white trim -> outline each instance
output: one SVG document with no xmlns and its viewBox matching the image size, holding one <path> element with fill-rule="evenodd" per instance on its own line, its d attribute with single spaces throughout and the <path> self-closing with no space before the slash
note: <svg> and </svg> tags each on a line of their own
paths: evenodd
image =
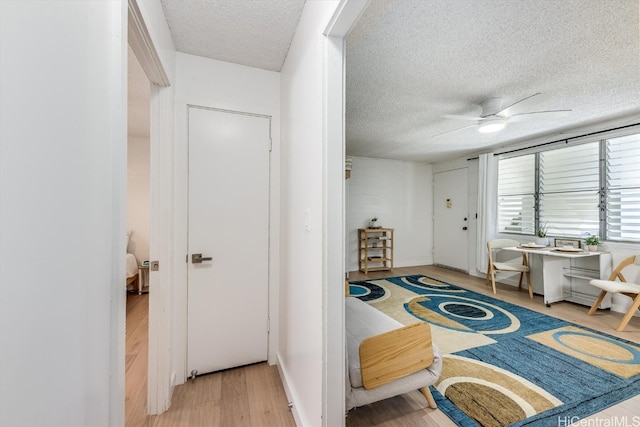
<svg viewBox="0 0 640 427">
<path fill-rule="evenodd" d="M 147 414 L 158 414 L 168 410 L 171 400 L 175 375 L 171 366 L 172 356 L 171 335 L 172 325 L 170 301 L 173 266 L 170 249 L 173 242 L 172 210 L 173 190 L 173 142 L 173 93 L 168 89 L 170 82 L 146 25 L 137 0 L 128 0 L 128 42 L 146 75 L 151 82 L 150 119 L 150 229 L 149 256 L 151 260 L 159 260 L 161 267 L 159 272 L 149 272 L 149 282 L 153 290 L 149 296 L 149 343 L 147 385 Z"/>
<path fill-rule="evenodd" d="M 324 33 L 327 37 L 325 45 L 324 61 L 323 126 L 323 227 L 326 231 L 323 236 L 323 365 L 322 426 L 345 426 L 345 362 L 344 329 L 344 279 L 345 235 L 344 231 L 345 217 L 345 183 L 344 174 L 345 152 L 344 107 L 345 103 L 344 72 L 345 57 L 344 52 L 344 38 L 360 16 L 368 4 L 369 0 L 342 0 L 328 24 Z"/>
<path fill-rule="evenodd" d="M 155 84 L 151 86 L 150 139 L 150 203 L 151 207 L 150 224 L 150 259 L 160 261 L 160 270 L 156 272 L 149 272 L 150 285 L 152 290 L 149 295 L 149 337 L 147 414 L 158 414 L 167 410 L 170 404 L 173 386 L 171 331 L 172 327 L 171 295 L 173 271 L 170 253 L 173 240 L 172 222 L 173 212 L 171 203 L 173 198 L 172 183 L 172 163 L 173 153 L 171 141 L 173 120 L 171 106 L 173 101 L 168 88 L 162 88 Z"/>
<path fill-rule="evenodd" d="M 292 402 L 294 401 L 290 387 L 289 389 L 290 380 L 284 369 L 281 359 L 279 354 L 276 354 L 276 364 L 286 396 L 288 401 L 288 405 L 293 415 L 296 426 L 300 426 L 303 425 L 301 418 L 296 406 Z"/>
<path fill-rule="evenodd" d="M 344 133 L 344 42 L 342 38 L 329 36 L 326 41 L 325 66 L 326 64 L 324 104 L 325 127 L 324 131 L 323 198 L 324 211 L 323 216 L 323 253 L 323 277 L 323 355 L 323 426 L 335 426 L 344 425 L 345 401 L 344 296 L 344 288 L 342 284 L 344 277 L 345 238 L 344 227 L 344 162 L 345 156 Z"/>
<path fill-rule="evenodd" d="M 336 38 L 337 39 L 344 39 L 358 20 L 371 1 L 372 0 L 341 0 L 340 4 L 338 5 L 334 14 L 328 23 L 323 33 L 324 35 Z"/>
<path fill-rule="evenodd" d="M 146 25 L 142 16 L 137 0 L 128 0 L 128 24 L 129 30 L 128 37 L 128 41 L 142 68 L 150 81 L 155 84 L 165 87 L 170 85 L 169 79 L 165 71 Z"/>
</svg>

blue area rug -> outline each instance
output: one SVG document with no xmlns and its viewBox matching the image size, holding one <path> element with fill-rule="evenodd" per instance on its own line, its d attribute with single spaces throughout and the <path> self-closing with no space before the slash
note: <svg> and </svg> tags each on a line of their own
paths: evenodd
<svg viewBox="0 0 640 427">
<path fill-rule="evenodd" d="M 422 275 L 415 275 L 355 282 L 350 283 L 351 295 L 360 298 L 404 324 L 415 323 L 416 319 L 431 324 L 434 343 L 440 347 L 443 358 L 442 376 L 431 389 L 439 408 L 459 426 L 550 426 L 567 425 L 640 393 L 640 345 L 552 317 Z"/>
</svg>

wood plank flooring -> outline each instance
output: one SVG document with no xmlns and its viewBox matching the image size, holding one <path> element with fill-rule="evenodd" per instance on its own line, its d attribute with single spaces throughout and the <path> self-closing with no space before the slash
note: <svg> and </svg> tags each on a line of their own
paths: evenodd
<svg viewBox="0 0 640 427">
<path fill-rule="evenodd" d="M 277 368 L 263 363 L 199 377 L 194 381 L 175 388 L 171 408 L 167 412 L 158 416 L 146 416 L 146 381 L 148 345 L 148 295 L 129 294 L 127 304 L 126 372 L 126 427 L 175 427 L 182 426 L 233 427 L 237 426 L 256 427 L 291 427 L 295 426 L 280 379 Z M 347 414 L 346 425 L 350 427 L 367 426 L 403 427 L 408 426 L 439 427 L 456 426 L 439 410 L 430 409 L 418 390 L 404 395 L 354 409 Z M 614 330 L 623 314 L 603 311 L 593 316 L 587 316 L 587 307 L 569 303 L 555 303 L 548 309 L 538 295 L 531 301 L 526 291 L 519 291 L 514 287 L 498 284 L 498 298 L 553 316 L 636 342 L 640 342 L 640 318 L 633 318 L 623 333 Z M 395 268 L 393 272 L 372 272 L 367 275 L 357 272 L 350 273 L 350 280 L 387 277 L 412 274 L 422 274 L 453 283 L 481 293 L 491 295 L 491 288 L 487 287 L 484 280 L 461 273 L 433 266 Z M 601 424 L 626 415 L 629 420 L 639 412 L 640 400 L 640 394 L 590 417 Z"/>
<path fill-rule="evenodd" d="M 126 318 L 125 383 L 125 418 L 127 426 L 143 426 L 146 419 L 147 393 L 148 342 L 148 294 L 137 294 L 127 294 Z"/>
<path fill-rule="evenodd" d="M 129 294 L 127 298 L 126 376 L 125 405 L 125 422 L 127 427 L 180 427 L 184 426 L 205 427 L 296 427 L 276 366 L 261 363 L 201 376 L 175 388 L 170 409 L 159 416 L 146 416 L 148 345 L 148 295 Z"/>
<path fill-rule="evenodd" d="M 426 401 L 418 391 L 409 393 L 349 411 L 346 421 L 347 427 L 372 426 L 398 427 L 411 426 L 455 427 L 454 423 L 439 410 L 429 408 Z M 614 313 L 604 310 L 593 316 L 587 316 L 588 307 L 566 302 L 554 303 L 549 309 L 544 305 L 542 297 L 535 295 L 533 300 L 529 299 L 528 292 L 507 285 L 497 284 L 497 298 L 546 314 L 632 341 L 640 343 L 640 318 L 636 317 L 631 320 L 624 332 L 616 332 L 615 328 L 622 317 L 622 313 Z M 396 268 L 391 272 L 371 272 L 366 275 L 360 272 L 350 272 L 349 281 L 366 279 L 389 277 L 413 274 L 422 274 L 458 285 L 477 292 L 493 296 L 490 286 L 486 286 L 485 280 L 454 271 L 432 266 L 423 266 L 419 267 Z M 629 422 L 637 415 L 640 404 L 640 395 L 637 395 L 588 418 L 593 425 L 606 425 L 612 425 L 626 415 Z M 575 425 L 587 425 L 578 423 Z"/>
</svg>

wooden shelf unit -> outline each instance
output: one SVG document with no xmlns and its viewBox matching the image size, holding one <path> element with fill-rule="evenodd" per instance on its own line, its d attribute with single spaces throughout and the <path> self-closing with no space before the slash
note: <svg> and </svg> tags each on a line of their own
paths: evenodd
<svg viewBox="0 0 640 427">
<path fill-rule="evenodd" d="M 393 269 L 393 239 L 394 229 L 390 228 L 362 228 L 358 230 L 358 254 L 359 270 L 366 274 L 370 271 L 388 271 Z"/>
</svg>

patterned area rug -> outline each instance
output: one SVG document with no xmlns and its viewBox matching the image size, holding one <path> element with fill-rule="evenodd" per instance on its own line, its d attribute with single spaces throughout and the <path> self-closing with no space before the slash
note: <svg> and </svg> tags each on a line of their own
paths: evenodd
<svg viewBox="0 0 640 427">
<path fill-rule="evenodd" d="M 350 293 L 405 324 L 415 323 L 417 319 L 431 324 L 433 340 L 443 354 L 443 372 L 432 391 L 439 408 L 459 426 L 550 426 L 567 425 L 640 393 L 640 345 L 611 336 L 421 275 L 351 282 Z"/>
</svg>

